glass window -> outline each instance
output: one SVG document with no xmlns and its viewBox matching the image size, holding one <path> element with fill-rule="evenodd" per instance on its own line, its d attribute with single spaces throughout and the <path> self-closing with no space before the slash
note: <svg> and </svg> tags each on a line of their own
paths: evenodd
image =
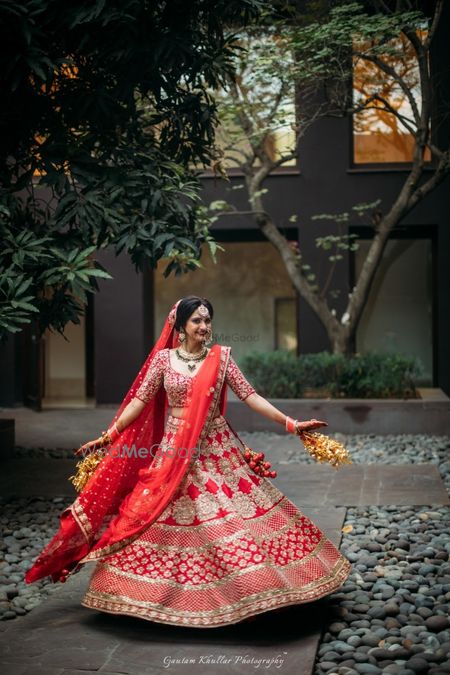
<svg viewBox="0 0 450 675">
<path fill-rule="evenodd" d="M 295 88 L 293 79 L 289 74 L 293 61 L 293 57 L 286 40 L 273 32 L 262 35 L 258 34 L 241 36 L 239 42 L 246 51 L 240 58 L 237 67 L 236 86 L 231 89 L 221 89 L 213 92 L 218 104 L 220 124 L 216 131 L 216 144 L 224 152 L 223 165 L 230 168 L 239 168 L 248 157 L 252 157 L 252 148 L 260 142 L 271 159 L 276 161 L 294 150 L 296 141 L 295 126 L 296 119 L 295 104 Z M 294 157 L 283 162 L 283 166 L 296 166 L 298 158 Z M 259 159 L 253 160 L 254 165 L 260 165 Z"/>
<path fill-rule="evenodd" d="M 367 301 L 357 330 L 356 343 L 356 351 L 361 352 L 372 350 L 387 352 L 396 352 L 420 358 L 424 367 L 424 373 L 418 382 L 424 386 L 433 386 L 432 364 L 433 358 L 432 323 L 432 248 L 430 239 L 414 239 L 401 238 L 388 240 L 381 263 L 376 273 L 371 291 Z M 355 275 L 357 279 L 363 263 L 366 258 L 371 241 L 366 239 L 358 239 L 359 247 L 355 254 Z"/>
<path fill-rule="evenodd" d="M 276 341 L 275 348 L 295 353 L 297 352 L 297 333 L 296 318 L 297 314 L 296 309 L 296 298 L 275 298 L 275 339 Z"/>
<path fill-rule="evenodd" d="M 213 342 L 231 346 L 233 355 L 237 362 L 249 351 L 272 351 L 274 347 L 291 349 L 296 335 L 296 303 L 295 292 L 280 255 L 269 241 L 247 241 L 222 241 L 224 249 L 217 252 L 216 265 L 207 253 L 206 246 L 202 250 L 202 267 L 182 275 L 165 278 L 163 274 L 167 261 L 159 261 L 154 275 L 155 331 L 160 332 L 167 313 L 167 307 L 172 305 L 175 299 L 191 294 L 207 295 L 215 309 L 213 324 Z"/>
<path fill-rule="evenodd" d="M 355 108 L 371 97 L 376 96 L 364 109 L 353 115 L 353 160 L 354 164 L 365 163 L 399 163 L 412 161 L 414 144 L 414 138 L 407 126 L 415 128 L 414 116 L 410 101 L 397 80 L 380 68 L 378 64 L 359 56 L 353 56 L 353 104 Z M 418 64 L 414 50 L 408 39 L 403 34 L 389 43 L 392 53 L 377 55 L 388 67 L 393 69 L 410 90 L 420 112 L 421 100 Z M 373 46 L 359 41 L 355 47 L 355 51 L 363 52 Z M 426 147 L 425 160 L 430 162 L 432 154 Z M 390 106 L 404 121 L 388 110 Z"/>
</svg>

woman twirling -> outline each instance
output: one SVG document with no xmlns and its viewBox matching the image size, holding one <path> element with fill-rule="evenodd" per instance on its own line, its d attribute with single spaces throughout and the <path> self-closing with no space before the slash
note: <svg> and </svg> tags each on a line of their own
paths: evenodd
<svg viewBox="0 0 450 675">
<path fill-rule="evenodd" d="M 228 346 L 208 345 L 212 332 L 213 308 L 208 300 L 191 295 L 175 304 L 168 316 L 159 339 L 133 383 L 107 432 L 78 450 L 85 453 L 101 445 L 108 450 L 76 500 L 62 512 L 59 530 L 24 577 L 28 584 L 49 574 L 53 581 L 63 580 L 88 561 L 97 561 L 82 603 L 89 608 L 116 614 L 125 614 L 168 624 L 198 627 L 216 627 L 234 623 L 269 610 L 316 600 L 339 588 L 350 573 L 351 565 L 324 533 L 263 475 L 258 475 L 245 460 L 224 414 L 227 384 L 248 406 L 294 433 L 327 425 L 324 421 L 294 421 L 257 394 L 235 363 Z"/>
</svg>

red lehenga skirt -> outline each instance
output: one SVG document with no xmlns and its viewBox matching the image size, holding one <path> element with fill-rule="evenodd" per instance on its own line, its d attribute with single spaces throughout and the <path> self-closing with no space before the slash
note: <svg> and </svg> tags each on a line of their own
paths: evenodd
<svg viewBox="0 0 450 675">
<path fill-rule="evenodd" d="M 173 499 L 157 520 L 133 541 L 117 552 L 104 557 L 96 563 L 82 606 L 110 613 L 130 615 L 157 622 L 193 627 L 216 627 L 235 623 L 254 615 L 285 606 L 313 601 L 333 592 L 343 584 L 351 570 L 351 564 L 318 527 L 267 479 L 256 475 L 247 464 L 225 419 L 219 416 L 214 421 L 209 435 L 202 444 L 200 454 L 194 458 Z M 170 439 L 181 420 L 168 416 L 161 448 L 170 446 Z"/>
</svg>

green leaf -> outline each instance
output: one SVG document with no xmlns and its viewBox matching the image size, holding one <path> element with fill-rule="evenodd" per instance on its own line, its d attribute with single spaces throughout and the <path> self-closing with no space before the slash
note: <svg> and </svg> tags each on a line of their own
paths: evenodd
<svg viewBox="0 0 450 675">
<path fill-rule="evenodd" d="M 97 277 L 107 279 L 112 279 L 113 277 L 106 271 L 101 269 L 95 268 L 90 268 L 85 270 L 84 269 L 84 273 L 89 276 Z"/>
</svg>

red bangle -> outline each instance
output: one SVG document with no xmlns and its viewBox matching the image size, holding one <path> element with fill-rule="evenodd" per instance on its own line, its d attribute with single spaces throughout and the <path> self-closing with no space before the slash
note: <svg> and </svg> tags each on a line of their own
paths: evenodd
<svg viewBox="0 0 450 675">
<path fill-rule="evenodd" d="M 110 438 L 112 443 L 120 436 L 120 433 L 117 427 L 117 423 L 114 423 L 108 430 L 108 434 Z"/>
<path fill-rule="evenodd" d="M 286 419 L 286 431 L 290 433 L 296 433 L 296 424 L 297 420 L 295 420 L 292 418 L 287 416 Z"/>
</svg>

